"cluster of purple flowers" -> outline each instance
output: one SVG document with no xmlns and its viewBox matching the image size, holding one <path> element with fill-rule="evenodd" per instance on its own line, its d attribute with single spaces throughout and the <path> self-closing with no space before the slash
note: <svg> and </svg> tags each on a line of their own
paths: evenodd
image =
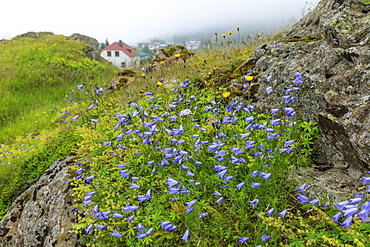
<svg viewBox="0 0 370 247">
<path fill-rule="evenodd" d="M 295 140 L 290 140 L 283 119 L 291 120 L 296 114 L 295 110 L 289 104 L 299 99 L 290 93 L 300 90 L 297 86 L 302 83 L 302 75 L 296 72 L 293 86 L 285 91 L 287 95 L 282 97 L 286 105 L 283 109 L 271 109 L 271 120 L 262 122 L 257 118 L 252 105 L 234 101 L 225 107 L 213 100 L 203 107 L 205 112 L 210 112 L 214 119 L 207 119 L 201 122 L 194 113 L 201 110 L 198 106 L 191 106 L 197 97 L 193 95 L 187 95 L 184 91 L 191 83 L 187 80 L 178 87 L 170 90 L 178 96 L 173 98 L 172 102 L 163 103 L 162 98 L 157 98 L 147 91 L 148 101 L 152 104 L 147 109 L 135 102 L 130 102 L 130 109 L 124 114 L 116 113 L 117 124 L 113 127 L 118 133 L 114 141 L 105 141 L 102 145 L 109 148 L 124 150 L 123 143 L 136 143 L 156 151 L 156 158 L 146 161 L 147 167 L 153 170 L 149 174 L 154 174 L 158 171 L 165 171 L 166 167 L 179 167 L 175 175 L 168 175 L 165 182 L 171 203 L 182 203 L 185 215 L 199 214 L 198 219 L 202 219 L 213 212 L 202 212 L 197 199 L 185 200 L 203 183 L 199 179 L 199 170 L 212 164 L 215 178 L 219 181 L 220 187 L 202 191 L 214 195 L 213 205 L 222 207 L 223 202 L 231 199 L 225 188 L 233 188 L 240 193 L 248 187 L 254 190 L 259 190 L 273 175 L 268 165 L 252 172 L 247 176 L 240 176 L 236 167 L 245 166 L 249 163 L 251 158 L 257 161 L 261 160 L 272 159 L 277 155 L 290 155 L 294 149 Z M 151 189 L 136 182 L 142 178 L 135 176 L 132 166 L 119 163 L 119 177 L 125 181 L 131 177 L 129 188 L 138 196 L 134 199 L 140 203 L 134 205 L 128 204 L 122 209 L 124 213 L 107 211 L 99 212 L 97 204 L 92 211 L 94 217 L 98 222 L 95 229 L 111 231 L 113 236 L 119 237 L 123 236 L 115 229 L 111 230 L 100 221 L 109 218 L 125 218 L 129 224 L 134 220 L 138 212 L 151 202 L 153 197 Z M 319 199 L 311 200 L 304 195 L 309 186 L 305 184 L 298 188 L 300 193 L 297 198 L 303 203 L 317 204 Z M 155 226 L 146 231 L 142 224 L 138 223 L 136 227 L 137 239 L 148 237 L 154 232 Z M 160 222 L 160 228 L 164 231 L 172 232 L 180 228 L 172 223 L 167 218 Z M 359 202 L 359 198 L 348 202 L 353 207 L 343 206 L 345 216 L 350 218 L 357 212 L 354 205 Z M 222 132 L 240 122 L 245 126 L 244 133 L 236 133 L 229 135 Z M 94 176 L 83 178 L 83 166 L 76 171 L 77 175 L 76 179 L 84 179 L 85 183 L 93 186 Z M 89 192 L 82 203 L 86 206 L 92 203 L 94 192 Z M 256 196 L 249 203 L 252 209 L 257 209 L 261 199 Z M 214 139 L 210 141 L 208 130 L 204 123 L 211 125 L 214 131 Z M 254 131 L 264 133 L 265 139 L 252 139 Z M 186 229 L 181 239 L 188 242 L 190 234 L 190 230 Z M 276 208 L 270 208 L 264 213 L 270 218 L 274 213 Z M 364 219 L 369 207 L 368 202 L 362 205 Z M 239 237 L 240 244 L 248 241 L 250 237 Z M 208 156 L 207 163 L 196 155 L 200 154 Z M 286 216 L 287 210 L 284 210 L 277 214 L 282 218 Z M 261 235 L 261 241 L 267 241 L 271 236 Z M 137 149 L 132 155 L 141 157 L 141 152 Z M 93 224 L 86 229 L 87 234 L 93 230 Z M 274 90 L 269 86 L 266 94 L 271 94 Z M 276 146 L 273 141 L 280 141 L 282 145 Z M 192 132 L 190 140 L 185 134 Z M 190 120 L 181 121 L 179 116 Z M 92 122 L 98 123 L 98 119 L 91 119 Z M 290 127 L 294 126 L 294 122 L 290 122 Z M 370 182 L 366 177 L 363 182 Z M 227 115 L 222 116 L 224 109 Z M 276 118 L 279 113 L 281 118 Z"/>
<path fill-rule="evenodd" d="M 205 120 L 217 130 L 214 141 L 210 143 L 209 140 L 202 139 L 203 133 L 208 130 L 199 124 L 199 119 L 192 119 L 194 131 L 199 134 L 193 134 L 193 150 L 186 151 L 180 147 L 188 141 L 181 138 L 186 131 L 184 125 L 172 126 L 179 121 L 177 116 L 190 117 L 192 110 L 198 110 L 198 106 L 192 108 L 191 103 L 197 98 L 193 95 L 187 95 L 179 89 L 171 89 L 174 93 L 180 96 L 169 103 L 161 115 L 150 115 L 147 110 L 157 110 L 163 105 L 160 98 L 156 99 L 150 92 L 145 94 L 151 97 L 147 100 L 155 104 L 147 109 L 135 102 L 129 102 L 133 109 L 130 114 L 116 113 L 117 124 L 113 127 L 119 133 L 115 141 L 120 142 L 128 138 L 135 142 L 142 140 L 141 143 L 152 147 L 160 153 L 162 149 L 163 158 L 157 161 L 153 160 L 147 161 L 148 166 L 156 164 L 159 170 L 176 163 L 184 172 L 184 176 L 189 177 L 188 181 L 194 188 L 200 185 L 201 181 L 196 181 L 197 169 L 189 168 L 186 164 L 192 163 L 196 166 L 202 166 L 202 162 L 195 159 L 190 153 L 208 152 L 209 156 L 214 157 L 219 163 L 213 167 L 216 175 L 223 183 L 220 189 L 229 187 L 229 182 L 235 179 L 235 175 L 229 175 L 229 169 L 235 174 L 235 165 L 248 163 L 246 154 L 251 153 L 255 159 L 273 158 L 274 149 L 268 147 L 271 141 L 279 139 L 284 133 L 274 132 L 281 126 L 281 119 L 273 119 L 269 122 L 259 123 L 253 112 L 254 108 L 251 104 L 245 105 L 240 102 L 233 102 L 225 107 L 228 116 L 221 116 L 223 106 L 213 100 L 203 109 L 212 112 L 215 119 L 212 123 L 209 119 Z M 193 192 L 188 186 L 171 177 L 167 177 L 168 195 L 185 195 Z M 245 114 L 249 115 L 243 119 L 247 125 L 244 133 L 227 136 L 221 131 L 228 125 L 235 125 Z M 131 177 L 132 181 L 129 188 L 140 191 L 141 187 L 135 181 L 141 179 L 132 175 L 126 165 L 121 163 L 117 166 L 124 169 L 119 170 L 120 176 L 123 180 Z M 267 182 L 273 173 L 256 170 L 250 174 L 251 179 L 261 177 L 263 181 L 251 181 L 249 185 L 252 188 L 260 187 L 263 182 Z M 115 212 L 110 216 L 111 212 L 99 212 L 97 204 L 92 211 L 95 219 L 100 220 L 110 218 L 124 218 L 123 214 Z M 134 213 L 126 218 L 127 222 L 131 223 L 141 206 L 128 204 L 121 210 L 125 213 Z M 258 143 L 254 140 L 248 139 L 253 131 L 259 131 L 265 129 L 266 137 L 266 143 Z M 292 152 L 294 140 L 288 140 L 277 150 L 280 154 Z M 152 198 L 152 191 L 148 188 L 146 193 L 136 195 L 140 204 Z M 190 214 L 195 210 L 197 199 L 185 202 L 185 213 Z M 144 229 L 140 223 L 137 228 L 138 234 L 136 238 L 140 239 L 151 235 L 153 228 L 144 233 Z M 213 195 L 217 197 L 214 203 L 219 206 L 228 197 L 213 189 Z M 165 231 L 172 231 L 178 228 L 169 221 L 161 221 L 161 228 Z M 99 231 L 104 229 L 112 232 L 112 236 L 120 237 L 121 235 L 116 229 L 110 230 L 103 224 L 99 223 L 96 227 Z M 164 147 L 165 142 L 156 139 L 157 133 L 167 136 L 173 147 Z M 89 192 L 82 203 L 86 206 L 92 203 L 93 192 Z M 293 118 L 295 113 L 294 109 L 286 106 L 285 111 L 287 118 Z M 242 191 L 246 184 L 247 180 L 235 183 L 236 191 Z M 231 137 L 238 146 L 225 149 L 226 143 Z M 77 175 L 76 179 L 82 179 L 83 167 L 76 170 Z M 258 205 L 260 199 L 256 198 L 250 202 L 252 209 Z M 190 232 L 188 228 L 181 239 L 188 242 Z M 85 183 L 90 184 L 95 177 L 91 176 L 84 178 Z M 199 219 L 206 217 L 210 212 L 199 212 Z M 187 80 L 178 87 L 185 88 L 191 83 Z M 103 146 L 109 147 L 113 145 L 111 141 L 104 141 Z M 275 209 L 271 208 L 266 213 L 269 217 L 274 213 Z M 123 145 L 119 143 L 115 148 L 126 149 Z M 271 114 L 276 115 L 280 110 L 273 109 Z M 180 199 L 175 197 L 170 200 L 174 203 Z M 89 233 L 92 229 L 91 224 L 85 231 Z M 137 122 L 141 122 L 142 129 L 137 128 Z M 261 239 L 265 241 L 270 237 L 263 235 Z M 278 214 L 284 218 L 286 210 Z M 141 156 L 137 149 L 133 155 Z M 98 123 L 98 119 L 90 119 L 94 123 Z M 246 241 L 247 237 L 241 237 L 241 240 Z M 179 111 L 182 106 L 186 110 Z M 269 89 L 270 94 L 273 89 Z M 73 119 L 78 120 L 78 116 Z"/>
</svg>

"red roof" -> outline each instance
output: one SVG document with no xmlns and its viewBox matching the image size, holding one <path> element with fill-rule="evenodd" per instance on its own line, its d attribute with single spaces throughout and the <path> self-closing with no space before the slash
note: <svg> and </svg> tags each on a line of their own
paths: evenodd
<svg viewBox="0 0 370 247">
<path fill-rule="evenodd" d="M 131 57 L 140 56 L 140 55 L 136 50 L 125 43 L 123 42 L 121 42 L 115 42 L 111 44 L 102 49 L 101 51 L 108 50 L 116 50 L 114 51 L 120 50 L 124 52 L 127 56 Z M 120 47 L 120 43 L 123 45 L 121 46 Z"/>
</svg>

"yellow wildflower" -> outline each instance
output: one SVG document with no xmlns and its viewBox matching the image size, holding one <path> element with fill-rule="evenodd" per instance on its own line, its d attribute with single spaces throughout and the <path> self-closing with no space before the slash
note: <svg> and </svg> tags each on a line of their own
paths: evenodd
<svg viewBox="0 0 370 247">
<path fill-rule="evenodd" d="M 229 31 L 228 34 L 230 35 L 234 32 L 231 31 Z"/>
<path fill-rule="evenodd" d="M 254 77 L 252 76 L 245 76 L 245 79 L 248 81 L 252 81 Z"/>
<path fill-rule="evenodd" d="M 231 93 L 229 92 L 224 92 L 222 95 L 224 98 L 229 97 Z"/>
<path fill-rule="evenodd" d="M 181 55 L 182 54 L 174 54 L 175 57 L 179 58 Z"/>
<path fill-rule="evenodd" d="M 142 75 L 142 77 L 145 77 L 146 76 L 144 72 Z"/>
<path fill-rule="evenodd" d="M 222 34 L 222 37 L 226 37 L 226 34 Z"/>
<path fill-rule="evenodd" d="M 157 84 L 158 86 L 162 86 L 164 84 L 162 82 L 158 81 Z"/>
<path fill-rule="evenodd" d="M 161 61 L 160 64 L 162 65 L 166 62 L 163 61 Z"/>
</svg>

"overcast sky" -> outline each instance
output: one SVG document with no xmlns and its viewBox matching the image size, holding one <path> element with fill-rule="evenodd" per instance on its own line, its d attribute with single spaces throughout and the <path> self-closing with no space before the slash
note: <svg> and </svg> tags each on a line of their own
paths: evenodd
<svg viewBox="0 0 370 247">
<path fill-rule="evenodd" d="M 107 38 L 111 43 L 120 39 L 126 42 L 141 41 L 155 37 L 167 36 L 187 32 L 193 33 L 209 28 L 219 31 L 216 27 L 229 27 L 231 31 L 235 31 L 235 26 L 240 26 L 241 30 L 249 25 L 263 24 L 265 26 L 287 25 L 293 20 L 299 20 L 307 9 L 318 0 L 188 0 L 184 1 L 179 0 L 90 0 L 5 0 L 1 2 L 0 17 L 0 39 L 7 39 L 29 31 L 47 31 L 68 36 L 75 32 L 93 37 L 100 42 Z"/>
</svg>

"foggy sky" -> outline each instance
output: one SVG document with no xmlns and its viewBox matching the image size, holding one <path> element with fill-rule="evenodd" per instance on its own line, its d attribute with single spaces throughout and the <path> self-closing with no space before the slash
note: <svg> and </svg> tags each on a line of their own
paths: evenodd
<svg viewBox="0 0 370 247">
<path fill-rule="evenodd" d="M 155 37 L 159 38 L 176 34 L 193 33 L 207 29 L 212 29 L 217 32 L 218 27 L 230 28 L 233 32 L 236 26 L 240 26 L 241 30 L 254 25 L 262 25 L 266 27 L 277 27 L 287 25 L 300 19 L 310 6 L 315 4 L 318 0 L 188 0 L 184 1 L 174 0 L 111 0 L 105 1 L 99 0 L 66 0 L 62 1 L 48 0 L 15 0 L 2 3 L 0 13 L 0 39 L 8 39 L 20 34 L 30 31 L 47 31 L 68 36 L 75 32 L 93 37 L 100 42 L 105 41 L 106 37 L 111 42 L 122 40 L 126 42 L 143 41 Z"/>
</svg>

